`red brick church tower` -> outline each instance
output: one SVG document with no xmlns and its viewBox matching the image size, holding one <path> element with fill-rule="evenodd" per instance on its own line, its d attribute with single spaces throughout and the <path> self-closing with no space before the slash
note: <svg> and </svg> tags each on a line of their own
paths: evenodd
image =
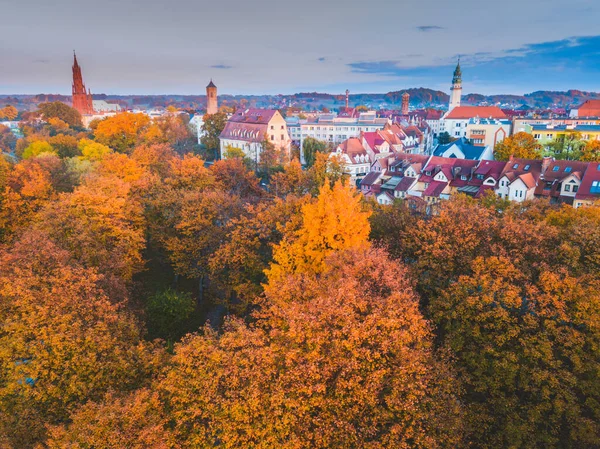
<svg viewBox="0 0 600 449">
<path fill-rule="evenodd" d="M 90 115 L 94 113 L 91 91 L 87 91 L 83 82 L 81 71 L 74 51 L 74 63 L 72 69 L 73 73 L 72 96 L 72 100 L 73 108 L 80 112 L 83 115 Z"/>
</svg>

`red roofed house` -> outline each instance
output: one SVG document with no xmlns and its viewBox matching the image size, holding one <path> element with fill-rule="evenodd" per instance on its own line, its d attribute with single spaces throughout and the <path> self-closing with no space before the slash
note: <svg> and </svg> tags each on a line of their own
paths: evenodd
<svg viewBox="0 0 600 449">
<path fill-rule="evenodd" d="M 263 145 L 265 140 L 271 142 L 275 147 L 284 151 L 289 156 L 291 141 L 289 137 L 285 120 L 277 110 L 257 109 L 248 109 L 244 110 L 238 110 L 228 121 L 223 131 L 220 136 L 220 141 L 221 159 L 226 153 L 227 147 L 239 148 L 250 158 L 257 163 L 260 159 L 260 155 L 263 150 Z"/>
<path fill-rule="evenodd" d="M 360 136 L 362 144 L 366 150 L 370 157 L 372 161 L 383 158 L 387 158 L 392 154 L 392 150 L 389 143 L 384 139 L 382 137 L 376 130 L 372 132 L 362 132 Z"/>
<path fill-rule="evenodd" d="M 505 120 L 508 118 L 501 109 L 497 107 L 479 106 L 458 106 L 445 114 L 441 119 L 440 132 L 448 132 L 451 137 L 456 138 L 466 137 L 471 138 L 467 129 L 469 122 L 475 119 Z"/>
<path fill-rule="evenodd" d="M 545 158 L 543 172 L 535 192 L 535 197 L 546 197 L 550 198 L 551 202 L 565 203 L 573 205 L 574 200 L 578 192 L 584 176 L 588 167 L 588 162 L 561 160 L 554 160 L 550 158 Z"/>
<path fill-rule="evenodd" d="M 370 171 L 371 163 L 369 156 L 360 139 L 353 137 L 341 143 L 331 155 L 340 157 L 344 163 L 345 167 L 345 173 L 349 174 L 354 184 L 355 183 L 361 180 Z"/>
<path fill-rule="evenodd" d="M 570 115 L 577 117 L 600 117 L 600 100 L 587 100 L 584 104 L 580 106 L 576 109 L 572 110 Z"/>
<path fill-rule="evenodd" d="M 600 163 L 589 163 L 577 192 L 576 192 L 573 206 L 576 208 L 592 204 L 600 199 Z"/>
<path fill-rule="evenodd" d="M 511 156 L 504 169 L 500 177 L 499 182 L 495 190 L 498 196 L 512 201 L 521 202 L 534 198 L 535 191 L 543 169 L 544 161 L 540 160 L 518 159 Z"/>
</svg>

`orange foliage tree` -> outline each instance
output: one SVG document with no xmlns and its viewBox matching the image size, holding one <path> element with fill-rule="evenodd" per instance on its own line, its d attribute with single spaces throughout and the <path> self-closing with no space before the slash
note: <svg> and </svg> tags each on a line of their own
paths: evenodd
<svg viewBox="0 0 600 449">
<path fill-rule="evenodd" d="M 141 385 L 148 374 L 154 355 L 140 339 L 140 334 L 132 318 L 118 305 L 113 303 L 99 286 L 101 278 L 95 270 L 83 268 L 70 262 L 70 255 L 52 244 L 44 234 L 33 232 L 28 234 L 8 252 L 4 251 L 0 259 L 0 319 L 3 324 L 0 334 L 0 429 L 16 447 L 29 448 L 43 439 L 47 425 L 65 422 L 71 412 L 88 400 L 100 399 L 110 388 L 119 391 Z"/>
<path fill-rule="evenodd" d="M 327 182 L 321 187 L 318 197 L 312 202 L 303 206 L 302 211 L 302 227 L 296 231 L 285 235 L 281 243 L 275 246 L 273 256 L 274 262 L 267 273 L 269 279 L 276 279 L 291 273 L 300 272 L 311 272 L 318 273 L 324 271 L 326 258 L 336 251 L 366 246 L 370 230 L 369 219 L 370 211 L 363 210 L 360 194 L 347 185 L 339 181 L 331 188 Z"/>
<path fill-rule="evenodd" d="M 454 395 L 455 382 L 445 363 L 436 357 L 431 349 L 429 328 L 418 311 L 418 304 L 404 270 L 379 251 L 354 250 L 347 253 L 334 255 L 327 261 L 331 269 L 321 275 L 311 273 L 295 274 L 281 281 L 267 295 L 263 311 L 251 328 L 232 320 L 221 335 L 206 329 L 204 335 L 190 336 L 177 346 L 173 366 L 159 386 L 175 424 L 174 431 L 179 442 L 190 447 L 210 446 L 217 443 L 224 448 L 261 446 L 266 447 L 319 448 L 453 447 L 460 446 L 462 436 L 461 409 Z"/>
<path fill-rule="evenodd" d="M 106 145 L 116 151 L 121 153 L 130 151 L 137 143 L 141 135 L 150 124 L 150 118 L 145 114 L 140 113 L 122 112 L 103 120 L 98 123 L 94 132 L 96 142 Z"/>
</svg>

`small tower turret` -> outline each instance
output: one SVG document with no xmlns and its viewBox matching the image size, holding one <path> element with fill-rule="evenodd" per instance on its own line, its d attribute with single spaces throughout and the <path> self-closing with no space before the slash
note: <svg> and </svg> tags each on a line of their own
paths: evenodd
<svg viewBox="0 0 600 449">
<path fill-rule="evenodd" d="M 218 112 L 217 88 L 211 78 L 210 82 L 206 88 L 207 104 L 207 110 L 206 114 L 210 115 L 214 114 Z"/>
</svg>

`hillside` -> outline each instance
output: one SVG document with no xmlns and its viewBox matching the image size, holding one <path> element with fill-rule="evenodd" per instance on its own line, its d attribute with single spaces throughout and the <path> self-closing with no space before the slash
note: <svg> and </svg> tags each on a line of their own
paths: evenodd
<svg viewBox="0 0 600 449">
<path fill-rule="evenodd" d="M 551 107 L 568 108 L 581 104 L 587 100 L 600 98 L 600 93 L 575 90 L 566 91 L 538 91 L 522 95 L 503 94 L 489 95 L 470 93 L 463 96 L 463 103 L 472 105 L 491 104 L 507 107 L 517 107 L 526 106 L 534 108 L 547 108 Z M 228 106 L 241 107 L 283 108 L 290 105 L 307 110 L 312 110 L 325 108 L 336 110 L 345 105 L 345 95 L 314 92 L 303 92 L 290 95 L 219 95 L 220 103 Z M 349 98 L 351 106 L 363 105 L 375 109 L 400 109 L 402 93 L 409 92 L 411 107 L 446 107 L 450 96 L 444 92 L 421 87 L 384 93 L 353 93 Z M 145 108 L 164 107 L 171 105 L 186 109 L 203 109 L 206 101 L 205 95 L 124 95 L 94 94 L 94 98 L 118 103 L 127 108 Z M 70 96 L 51 94 L 39 94 L 37 95 L 0 95 L 0 107 L 10 103 L 20 110 L 35 110 L 40 102 L 57 101 L 70 102 Z"/>
</svg>

